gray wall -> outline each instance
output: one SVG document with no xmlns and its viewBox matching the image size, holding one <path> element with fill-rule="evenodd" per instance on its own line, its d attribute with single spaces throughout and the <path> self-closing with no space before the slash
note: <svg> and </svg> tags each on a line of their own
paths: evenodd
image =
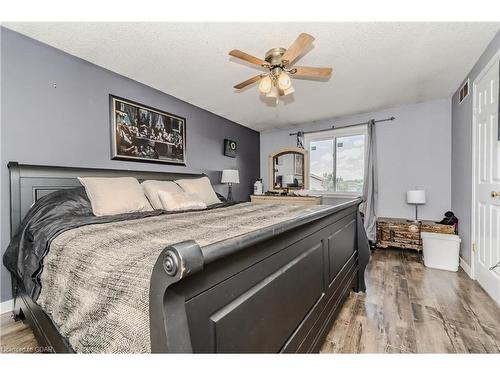
<svg viewBox="0 0 500 375">
<path fill-rule="evenodd" d="M 394 116 L 398 119 L 376 124 L 378 170 L 379 174 L 379 193 L 378 216 L 413 218 L 415 208 L 406 204 L 406 191 L 417 187 L 425 189 L 427 194 L 427 204 L 419 208 L 419 216 L 423 219 L 441 219 L 444 212 L 451 208 L 451 108 L 449 99 L 444 99 L 389 109 L 381 111 L 299 125 L 293 128 L 308 131 L 329 128 L 334 123 L 339 126 L 366 121 L 372 118 L 379 119 Z M 267 190 L 268 187 L 268 155 L 282 147 L 296 145 L 296 138 L 288 136 L 290 129 L 270 132 L 262 132 L 260 137 L 261 147 L 261 173 Z"/>
<path fill-rule="evenodd" d="M 2 255 L 9 242 L 9 194 L 7 161 L 36 164 L 158 171 L 203 172 L 208 174 L 218 191 L 226 195 L 227 189 L 220 184 L 220 171 L 224 168 L 239 168 L 241 184 L 234 186 L 235 199 L 247 200 L 254 181 L 259 177 L 259 133 L 134 81 L 1 27 L 1 168 L 1 241 Z M 187 122 L 187 167 L 110 160 L 110 139 L 108 97 L 110 93 L 185 117 Z M 238 157 L 234 159 L 223 156 L 223 138 L 233 139 L 238 142 Z M 10 279 L 7 271 L 2 265 L 1 274 L 1 302 L 10 299 Z M 52 88 L 55 82 L 58 88 Z"/>
<path fill-rule="evenodd" d="M 472 138 L 473 104 L 473 82 L 481 71 L 491 59 L 500 49 L 500 32 L 498 32 L 479 59 L 470 72 L 464 79 L 464 83 L 468 77 L 470 81 L 470 95 L 463 102 L 459 104 L 459 87 L 452 98 L 452 209 L 460 220 L 459 227 L 462 240 L 461 245 L 461 256 L 470 266 L 471 262 L 471 218 L 472 196 Z"/>
</svg>

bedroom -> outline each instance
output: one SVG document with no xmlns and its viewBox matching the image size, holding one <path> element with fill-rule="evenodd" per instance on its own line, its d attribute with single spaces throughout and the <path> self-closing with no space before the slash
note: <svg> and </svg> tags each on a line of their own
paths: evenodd
<svg viewBox="0 0 500 375">
<path fill-rule="evenodd" d="M 60 22 L 1 22 L 1 240 L 3 264 L 1 270 L 1 352 L 152 353 L 463 353 L 495 353 L 489 360 L 499 360 L 500 346 L 500 262 L 498 205 L 500 192 L 497 158 L 500 22 L 372 22 L 270 22 L 75 22 L 63 14 Z"/>
</svg>

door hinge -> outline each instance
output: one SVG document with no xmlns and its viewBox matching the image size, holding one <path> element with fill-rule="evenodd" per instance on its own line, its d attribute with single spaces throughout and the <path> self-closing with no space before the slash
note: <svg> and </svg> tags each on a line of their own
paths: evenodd
<svg viewBox="0 0 500 375">
<path fill-rule="evenodd" d="M 476 243 L 473 243 L 472 246 L 472 251 L 475 253 L 477 251 L 477 247 Z"/>
</svg>

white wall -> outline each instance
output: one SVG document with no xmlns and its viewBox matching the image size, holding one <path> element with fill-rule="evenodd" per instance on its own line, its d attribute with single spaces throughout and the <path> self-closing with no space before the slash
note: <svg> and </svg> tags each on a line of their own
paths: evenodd
<svg viewBox="0 0 500 375">
<path fill-rule="evenodd" d="M 451 204 L 451 104 L 450 99 L 438 100 L 336 119 L 323 120 L 296 126 L 290 129 L 264 132 L 260 135 L 261 165 L 261 176 L 264 182 L 264 188 L 268 190 L 268 155 L 280 148 L 297 145 L 295 137 L 288 136 L 290 132 L 298 130 L 308 131 L 329 128 L 333 124 L 340 126 L 365 121 L 372 118 L 379 119 L 395 116 L 396 120 L 376 124 L 378 170 L 379 176 L 379 195 L 378 216 L 411 218 L 414 214 L 414 207 L 406 204 L 405 192 L 416 187 L 425 189 L 427 194 L 427 204 L 419 208 L 419 218 L 437 220 L 442 218 L 445 211 L 450 210 Z"/>
</svg>

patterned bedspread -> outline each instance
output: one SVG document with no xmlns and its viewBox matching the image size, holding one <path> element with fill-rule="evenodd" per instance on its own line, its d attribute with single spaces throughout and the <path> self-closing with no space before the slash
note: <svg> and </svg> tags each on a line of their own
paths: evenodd
<svg viewBox="0 0 500 375">
<path fill-rule="evenodd" d="M 244 203 L 208 211 L 183 213 L 101 224 L 88 225 L 65 231 L 52 241 L 49 252 L 44 259 L 44 268 L 41 276 L 42 288 L 37 302 L 52 318 L 59 330 L 76 352 L 89 353 L 139 353 L 150 352 L 149 309 L 149 284 L 153 267 L 160 253 L 166 246 L 193 238 L 202 247 L 225 239 L 242 235 L 325 208 L 325 206 L 299 206 Z"/>
</svg>

